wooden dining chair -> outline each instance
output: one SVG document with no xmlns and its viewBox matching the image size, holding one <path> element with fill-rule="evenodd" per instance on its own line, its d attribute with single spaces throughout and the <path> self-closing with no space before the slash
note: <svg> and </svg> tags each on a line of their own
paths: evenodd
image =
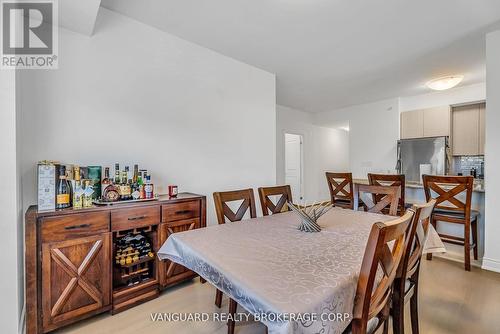
<svg viewBox="0 0 500 334">
<path fill-rule="evenodd" d="M 418 289 L 420 265 L 425 243 L 427 238 L 430 220 L 436 201 L 433 199 L 424 204 L 416 204 L 410 209 L 414 214 L 412 221 L 406 232 L 405 241 L 405 251 L 398 270 L 394 284 L 394 289 L 392 306 L 393 330 L 393 334 L 404 334 L 404 316 L 405 304 L 410 302 L 410 311 L 412 334 L 419 334 L 418 313 Z"/>
<path fill-rule="evenodd" d="M 287 204 L 289 202 L 293 202 L 292 198 L 291 189 L 290 185 L 284 185 L 282 186 L 266 187 L 262 187 L 258 188 L 258 190 L 262 211 L 264 216 L 270 215 L 268 213 L 274 214 L 283 212 L 290 211 L 290 210 Z M 273 202 L 271 197 L 278 197 L 276 202 Z"/>
<path fill-rule="evenodd" d="M 372 226 L 362 262 L 354 301 L 353 318 L 350 325 L 344 333 L 363 334 L 374 333 L 384 324 L 384 333 L 388 333 L 388 321 L 390 310 L 394 280 L 405 250 L 405 233 L 414 215 L 413 211 L 408 211 L 405 215 L 384 223 L 378 222 Z"/>
<path fill-rule="evenodd" d="M 360 184 L 354 184 L 354 208 L 359 209 L 361 207 L 368 212 L 386 214 L 393 216 L 398 216 L 398 206 L 401 190 L 401 186 L 380 186 Z M 376 204 L 372 202 L 374 197 L 379 198 Z M 364 195 L 372 195 L 370 196 L 362 196 Z"/>
<path fill-rule="evenodd" d="M 352 173 L 342 173 L 326 172 L 326 177 L 330 192 L 331 202 L 333 206 L 335 206 L 349 209 L 353 209 L 353 184 Z"/>
<path fill-rule="evenodd" d="M 378 174 L 368 173 L 368 179 L 370 185 L 381 186 L 400 186 L 401 188 L 399 200 L 398 211 L 398 215 L 403 215 L 406 209 L 405 196 L 405 174 Z M 384 196 L 382 195 L 374 195 L 373 200 L 375 204 Z"/>
<path fill-rule="evenodd" d="M 250 211 L 250 218 L 256 218 L 256 207 L 253 189 L 242 189 L 244 190 L 239 190 L 223 192 L 214 192 L 213 194 L 218 224 L 225 224 L 227 219 L 232 222 L 241 221 L 247 212 Z M 235 325 L 234 319 L 237 309 L 237 303 L 231 297 L 229 300 L 229 312 L 232 316 L 228 323 L 228 334 L 233 334 Z M 215 305 L 219 308 L 221 308 L 223 293 L 218 289 L 216 290 Z M 236 202 L 238 201 L 242 201 L 235 213 L 228 204 L 231 202 Z"/>
<path fill-rule="evenodd" d="M 431 223 L 436 229 L 437 221 L 464 225 L 464 238 L 445 234 L 439 234 L 441 241 L 464 246 L 465 270 L 470 272 L 470 252 L 472 247 L 473 251 L 474 259 L 478 260 L 478 222 L 479 212 L 471 209 L 471 205 L 473 186 L 474 180 L 472 176 L 439 176 L 423 175 L 423 181 L 424 189 L 427 201 L 435 197 L 436 205 L 433 213 L 431 217 Z M 471 229 L 472 227 L 472 245 L 470 241 Z M 432 255 L 428 254 L 427 259 L 432 260 Z"/>
</svg>

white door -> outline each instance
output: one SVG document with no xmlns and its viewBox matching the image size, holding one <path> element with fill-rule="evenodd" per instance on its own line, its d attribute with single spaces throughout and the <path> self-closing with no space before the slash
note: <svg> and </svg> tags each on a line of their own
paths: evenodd
<svg viewBox="0 0 500 334">
<path fill-rule="evenodd" d="M 291 186 L 293 201 L 297 203 L 303 199 L 302 184 L 302 135 L 291 134 L 285 133 L 285 182 Z"/>
</svg>

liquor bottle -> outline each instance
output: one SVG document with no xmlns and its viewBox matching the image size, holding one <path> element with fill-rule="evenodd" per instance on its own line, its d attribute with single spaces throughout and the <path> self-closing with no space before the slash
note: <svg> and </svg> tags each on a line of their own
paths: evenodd
<svg viewBox="0 0 500 334">
<path fill-rule="evenodd" d="M 103 195 L 103 200 L 107 202 L 114 202 L 119 200 L 120 199 L 120 195 L 119 186 L 120 185 L 110 184 L 105 188 Z"/>
<path fill-rule="evenodd" d="M 104 177 L 101 183 L 101 188 L 102 194 L 100 195 L 103 195 L 105 190 L 112 182 L 109 176 L 109 167 L 105 167 Z"/>
<path fill-rule="evenodd" d="M 138 188 L 137 186 L 139 193 L 139 197 L 140 199 L 144 199 L 145 198 L 145 194 L 143 178 L 143 172 L 142 169 L 139 173 L 137 182 Z"/>
<path fill-rule="evenodd" d="M 119 165 L 117 162 L 115 165 L 115 172 L 114 183 L 115 185 L 119 185 L 121 183 L 120 178 L 120 172 Z"/>
<path fill-rule="evenodd" d="M 138 181 L 138 165 L 136 164 L 134 165 L 134 169 L 132 183 L 136 184 Z"/>
<path fill-rule="evenodd" d="M 84 190 L 83 201 L 83 207 L 88 208 L 88 207 L 92 207 L 92 195 L 94 192 L 94 191 L 91 184 L 91 180 L 90 179 L 86 179 L 84 182 L 84 186 L 85 186 Z"/>
<path fill-rule="evenodd" d="M 66 165 L 66 180 L 68 181 L 70 198 L 70 207 L 72 206 L 72 202 L 74 189 L 74 184 L 73 169 L 73 165 Z"/>
<path fill-rule="evenodd" d="M 129 181 L 128 180 L 129 167 L 127 166 L 126 165 L 124 171 L 122 171 L 121 179 L 121 183 L 124 184 L 125 184 Z"/>
<path fill-rule="evenodd" d="M 146 179 L 146 183 L 144 187 L 145 189 L 145 198 L 148 199 L 152 199 L 154 196 L 154 186 L 151 182 L 150 175 L 147 175 Z"/>
<path fill-rule="evenodd" d="M 133 177 L 130 184 L 131 186 L 131 195 L 134 200 L 136 200 L 140 198 L 139 184 L 138 185 L 139 176 L 138 165 L 136 164 L 135 163 L 134 168 Z"/>
<path fill-rule="evenodd" d="M 131 198 L 131 189 L 130 185 L 128 181 L 128 176 L 129 168 L 130 167 L 126 166 L 124 171 L 122 171 L 122 179 L 119 187 L 120 191 L 120 199 L 123 200 L 130 200 Z"/>
<path fill-rule="evenodd" d="M 84 192 L 80 176 L 80 170 L 79 166 L 74 166 L 74 171 L 73 173 L 75 185 L 73 195 L 73 206 L 75 209 L 79 209 L 83 207 L 83 196 Z"/>
<path fill-rule="evenodd" d="M 62 209 L 70 207 L 70 186 L 68 181 L 66 177 L 66 167 L 63 165 L 59 165 L 59 179 L 57 184 L 56 193 L 56 209 Z"/>
</svg>

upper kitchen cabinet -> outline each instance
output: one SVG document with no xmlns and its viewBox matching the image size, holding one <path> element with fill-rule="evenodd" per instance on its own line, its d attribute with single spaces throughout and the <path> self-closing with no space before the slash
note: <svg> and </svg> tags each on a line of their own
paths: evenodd
<svg viewBox="0 0 500 334">
<path fill-rule="evenodd" d="M 484 117 L 485 113 L 485 103 L 481 103 L 479 104 L 475 104 L 453 107 L 452 112 L 452 145 L 453 155 L 457 156 L 466 155 L 484 155 L 484 135 L 485 121 Z"/>
<path fill-rule="evenodd" d="M 447 105 L 442 107 L 438 107 L 420 110 L 409 111 L 401 113 L 401 139 L 405 139 L 429 137 L 448 136 L 450 135 L 450 109 Z"/>
<path fill-rule="evenodd" d="M 418 138 L 423 137 L 424 132 L 423 128 L 424 126 L 423 114 L 423 110 L 417 110 L 415 111 L 405 112 L 401 113 L 401 139 Z"/>
<path fill-rule="evenodd" d="M 427 109 L 423 110 L 424 137 L 429 137 L 450 136 L 450 106 L 442 106 L 444 107 L 439 107 Z"/>
</svg>

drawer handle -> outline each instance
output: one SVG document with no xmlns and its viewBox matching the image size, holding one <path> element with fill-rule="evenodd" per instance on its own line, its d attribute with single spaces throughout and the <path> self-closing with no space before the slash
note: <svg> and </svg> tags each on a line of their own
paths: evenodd
<svg viewBox="0 0 500 334">
<path fill-rule="evenodd" d="M 176 211 L 175 215 L 176 214 L 178 215 L 187 214 L 191 212 L 191 210 L 179 210 L 181 211 Z"/>
<path fill-rule="evenodd" d="M 129 217 L 128 220 L 130 221 L 141 220 L 146 218 L 148 216 L 143 215 L 141 216 L 133 217 Z"/>
<path fill-rule="evenodd" d="M 70 230 L 82 228 L 87 228 L 91 226 L 91 224 L 82 224 L 80 225 L 66 226 L 65 228 L 66 230 Z"/>
</svg>

